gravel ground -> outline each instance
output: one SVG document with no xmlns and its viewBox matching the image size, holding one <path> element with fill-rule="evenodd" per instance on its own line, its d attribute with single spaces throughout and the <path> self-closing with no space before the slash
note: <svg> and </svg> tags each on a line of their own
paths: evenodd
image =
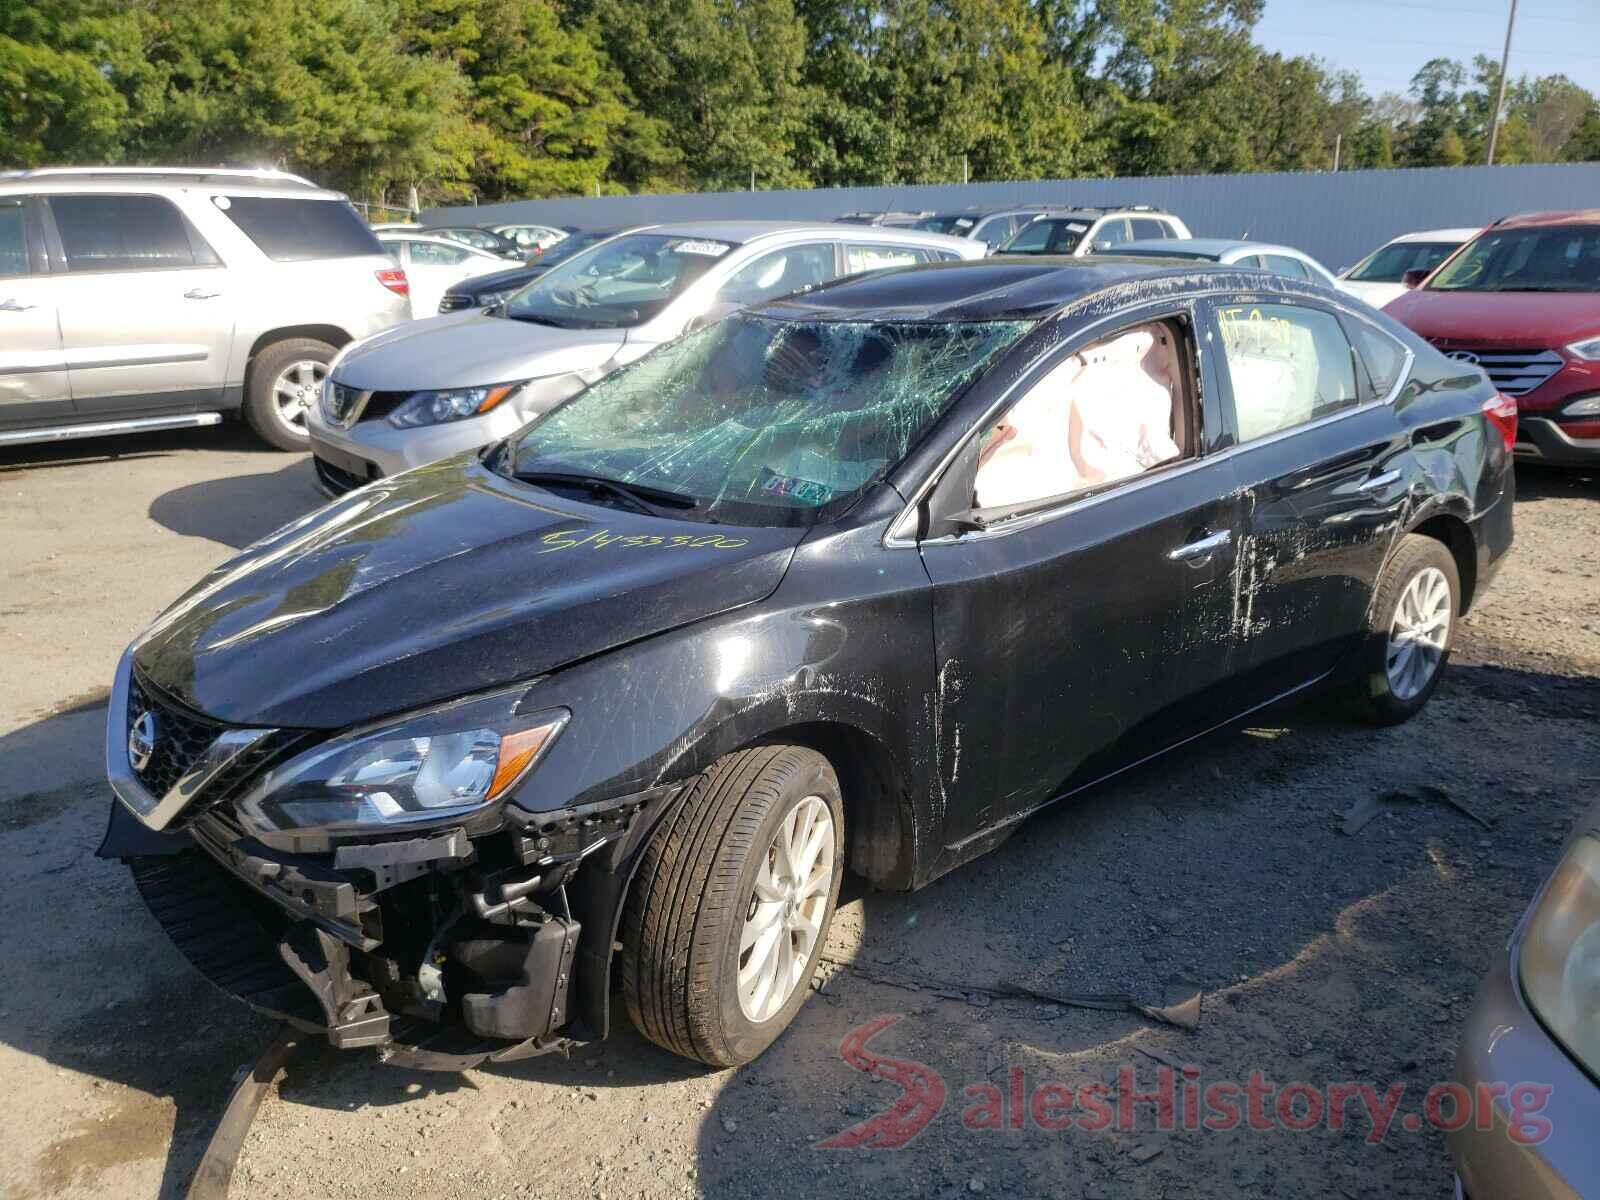
<svg viewBox="0 0 1600 1200">
<path fill-rule="evenodd" d="M 1600 480 L 1523 470 L 1515 554 L 1461 631 L 1455 664 L 1426 713 L 1398 730 L 1355 728 L 1314 703 L 1276 713 L 1033 820 L 996 852 L 911 897 L 846 887 L 821 988 L 785 1037 L 758 1063 L 733 1073 L 696 1070 L 627 1031 L 587 1051 L 453 1076 L 409 1073 L 314 1046 L 301 1050 L 259 1113 L 234 1182 L 234 1196 L 316 1198 L 392 1192 L 455 1197 L 813 1195 L 823 1188 L 869 1187 L 883 1195 L 1276 1196 L 1447 1196 L 1451 1177 L 1441 1134 L 1407 1127 L 1429 1084 L 1447 1078 L 1460 1024 L 1476 986 L 1600 777 Z M 109 796 L 101 779 L 105 687 L 125 641 L 186 585 L 233 550 L 319 502 L 306 460 L 256 451 L 237 429 L 12 452 L 0 460 L 0 885 L 9 917 L 0 927 L 0 1192 L 9 1197 L 180 1196 L 238 1066 L 254 1058 L 273 1030 L 195 977 L 152 922 L 120 866 L 92 858 Z M 1111 1100 L 1153 1090 L 1162 1065 L 1198 1067 L 1201 1082 L 1248 1081 L 1405 1085 L 1393 1125 L 1379 1142 L 1358 1104 L 1342 1130 L 1160 1130 L 1151 1104 L 1136 1105 L 1133 1128 L 1044 1130 L 1008 1102 L 1049 1083 L 1105 1085 Z M 945 1085 L 942 1112 L 902 1149 L 815 1147 L 889 1105 L 902 1090 L 843 1061 L 840 1041 L 870 1020 L 892 1016 L 869 1049 L 922 1066 Z M 1075 1010 L 993 994 L 1011 980 L 1042 991 L 1120 992 L 1158 1003 L 1190 980 L 1205 990 L 1202 1025 L 1190 1034 L 1118 1013 Z M 1382 801 L 1381 815 L 1351 835 L 1340 817 L 1356 801 Z M 1006 1102 L 996 1129 L 967 1112 L 994 1095 Z"/>
</svg>

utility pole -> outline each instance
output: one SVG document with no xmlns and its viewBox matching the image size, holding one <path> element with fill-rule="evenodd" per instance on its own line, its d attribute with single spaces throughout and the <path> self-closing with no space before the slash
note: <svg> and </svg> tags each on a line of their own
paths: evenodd
<svg viewBox="0 0 1600 1200">
<path fill-rule="evenodd" d="M 1333 166 L 1333 172 L 1337 173 L 1340 169 L 1340 165 L 1342 146 L 1342 133 L 1337 133 Z"/>
<path fill-rule="evenodd" d="M 970 179 L 969 170 L 969 165 L 968 154 L 964 151 L 963 158 L 963 184 L 968 184 Z"/>
<path fill-rule="evenodd" d="M 1493 165 L 1501 114 L 1503 108 L 1506 89 L 1508 65 L 1517 6 L 1517 0 L 1511 0 L 1495 104 L 1492 112 L 1486 160 L 1486 165 Z"/>
<path fill-rule="evenodd" d="M 755 169 L 752 165 L 750 175 L 750 191 L 753 192 L 756 190 L 755 185 Z"/>
</svg>

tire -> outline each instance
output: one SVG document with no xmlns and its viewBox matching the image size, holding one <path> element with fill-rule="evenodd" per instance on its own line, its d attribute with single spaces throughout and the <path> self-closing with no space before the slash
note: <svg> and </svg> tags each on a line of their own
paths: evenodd
<svg viewBox="0 0 1600 1200">
<path fill-rule="evenodd" d="M 720 1068 L 753 1061 L 785 1029 L 805 1000 L 836 904 L 841 881 L 844 841 L 843 809 L 837 777 L 826 759 L 810 749 L 787 745 L 764 745 L 727 755 L 694 781 L 680 806 L 648 843 L 625 905 L 622 927 L 622 985 L 630 1018 L 645 1037 L 678 1055 Z M 756 899 L 757 877 L 782 881 L 773 868 L 777 838 L 789 820 L 821 822 L 825 813 L 832 832 L 831 865 L 825 893 L 818 882 L 806 906 L 791 910 L 783 901 L 763 902 Z M 751 959 L 767 943 L 781 966 L 786 942 L 793 988 L 780 1005 L 772 992 L 741 995 L 739 974 L 742 959 L 759 993 L 760 974 Z M 787 920 L 814 918 L 820 906 L 820 924 L 808 950 L 800 950 L 806 934 L 792 930 Z M 746 951 L 740 945 L 747 926 L 771 930 L 774 919 L 778 930 Z"/>
<path fill-rule="evenodd" d="M 1408 720 L 1425 706 L 1438 684 L 1447 663 L 1460 609 L 1460 580 L 1456 563 L 1448 548 L 1434 538 L 1416 534 L 1406 535 L 1380 575 L 1349 698 L 1356 715 L 1376 725 L 1393 725 Z M 1417 624 L 1412 618 L 1420 612 L 1434 631 L 1427 639 L 1395 637 L 1400 624 Z M 1410 657 L 1405 654 L 1404 642 L 1412 642 Z M 1448 595 L 1438 596 L 1440 582 Z"/>
<path fill-rule="evenodd" d="M 293 420 L 279 401 L 279 378 L 298 364 L 319 364 L 321 370 L 310 368 L 298 373 L 306 383 L 319 383 L 336 352 L 335 346 L 314 338 L 291 338 L 269 344 L 255 355 L 247 375 L 243 416 L 256 435 L 275 448 L 287 451 L 305 451 L 310 445 L 303 411 L 297 420 Z M 305 398 L 308 405 L 317 402 L 315 391 Z"/>
</svg>

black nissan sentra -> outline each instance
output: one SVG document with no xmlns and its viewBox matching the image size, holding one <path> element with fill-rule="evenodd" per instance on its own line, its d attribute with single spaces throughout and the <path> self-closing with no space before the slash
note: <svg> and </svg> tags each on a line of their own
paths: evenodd
<svg viewBox="0 0 1600 1200">
<path fill-rule="evenodd" d="M 789 1023 L 804 1000 L 847 866 L 881 889 L 915 889 L 992 847 L 1039 808 L 1281 698 L 1324 683 L 1372 722 L 1412 717 L 1436 688 L 1458 622 L 1512 543 L 1511 457 L 1516 412 L 1475 367 L 1448 360 L 1394 321 L 1340 294 L 1265 273 L 1163 261 L 990 260 L 860 275 L 729 317 L 622 368 L 504 442 L 368 485 L 258 542 L 199 582 L 136 640 L 118 669 L 110 711 L 108 770 L 117 796 L 103 854 L 125 858 L 149 907 L 197 969 L 257 1008 L 403 1064 L 447 1068 L 531 1055 L 607 1034 L 618 996 L 636 1027 L 665 1048 L 714 1065 L 751 1060 Z"/>
</svg>

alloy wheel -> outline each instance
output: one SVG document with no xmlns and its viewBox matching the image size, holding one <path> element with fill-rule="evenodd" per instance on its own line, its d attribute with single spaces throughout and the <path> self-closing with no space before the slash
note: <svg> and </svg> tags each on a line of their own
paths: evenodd
<svg viewBox="0 0 1600 1200">
<path fill-rule="evenodd" d="M 282 423 L 298 432 L 305 432 L 307 415 L 311 405 L 316 403 L 328 371 L 327 363 L 312 359 L 302 359 L 287 364 L 274 381 L 272 393 L 276 415 Z"/>
<path fill-rule="evenodd" d="M 782 819 L 760 864 L 741 934 L 736 986 L 743 1015 L 757 1025 L 779 1013 L 803 981 L 825 919 L 836 861 L 834 823 L 828 804 L 818 795 L 806 797 Z"/>
<path fill-rule="evenodd" d="M 1427 567 L 1416 574 L 1402 592 L 1396 607 L 1388 640 L 1386 668 L 1390 691 L 1401 701 L 1410 701 L 1426 688 L 1438 669 L 1448 644 L 1452 611 L 1452 600 L 1449 582 L 1437 567 Z"/>
</svg>

